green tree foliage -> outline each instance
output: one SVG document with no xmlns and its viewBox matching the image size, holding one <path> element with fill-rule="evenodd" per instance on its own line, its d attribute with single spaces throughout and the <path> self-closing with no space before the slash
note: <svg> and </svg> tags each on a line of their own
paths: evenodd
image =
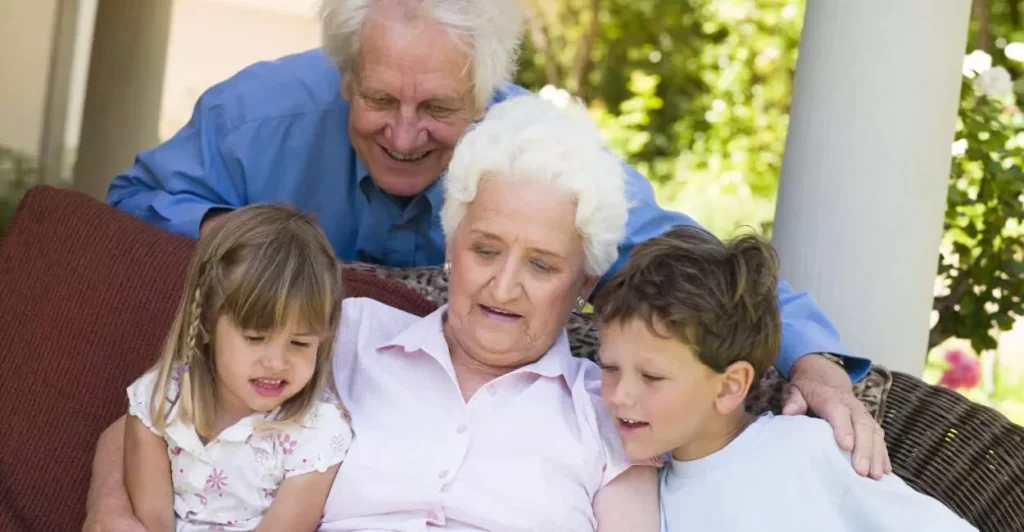
<svg viewBox="0 0 1024 532">
<path fill-rule="evenodd" d="M 552 84 L 586 100 L 614 150 L 653 181 L 662 203 L 690 214 L 715 233 L 725 237 L 745 224 L 770 234 L 787 125 L 792 82 L 804 12 L 802 0 L 523 0 L 529 11 L 529 30 L 518 82 L 535 91 Z M 939 318 L 931 332 L 932 346 L 951 336 L 969 339 L 977 351 L 993 347 L 992 329 L 1006 329 L 1022 311 L 1021 193 L 1024 133 L 1018 108 L 1011 101 L 994 100 L 978 92 L 976 82 L 965 77 L 957 136 L 967 142 L 966 152 L 952 160 L 942 256 L 936 269 L 944 289 L 934 301 Z M 968 48 L 988 50 L 995 66 L 1003 66 L 1016 82 L 1017 99 L 1024 99 L 1024 63 L 1011 61 L 1002 50 L 1012 42 L 1024 43 L 1024 3 L 1017 0 L 975 0 Z"/>
</svg>

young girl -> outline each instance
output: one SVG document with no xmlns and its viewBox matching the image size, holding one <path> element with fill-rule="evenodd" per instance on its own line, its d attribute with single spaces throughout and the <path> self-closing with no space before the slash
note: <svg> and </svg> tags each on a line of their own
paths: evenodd
<svg viewBox="0 0 1024 532">
<path fill-rule="evenodd" d="M 253 205 L 225 214 L 200 241 L 187 275 L 186 289 L 159 363 L 128 388 L 129 406 L 125 443 L 125 481 L 135 514 L 149 530 L 313 530 L 318 526 L 331 484 L 353 436 L 339 403 L 329 394 L 331 344 L 340 315 L 340 269 L 325 235 L 312 221 L 285 207 Z"/>
</svg>

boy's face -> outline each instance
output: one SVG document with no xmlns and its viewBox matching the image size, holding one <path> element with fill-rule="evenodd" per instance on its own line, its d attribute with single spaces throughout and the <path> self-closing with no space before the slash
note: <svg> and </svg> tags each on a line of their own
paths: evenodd
<svg viewBox="0 0 1024 532">
<path fill-rule="evenodd" d="M 668 452 L 700 447 L 710 421 L 713 425 L 716 414 L 716 398 L 719 392 L 719 375 L 699 361 L 690 347 L 675 339 L 667 339 L 654 335 L 642 320 L 633 319 L 622 323 L 612 323 L 601 327 L 600 358 L 602 373 L 602 394 L 607 409 L 614 418 L 628 456 L 633 461 L 645 460 Z M 681 453 L 673 452 L 678 460 Z"/>
</svg>

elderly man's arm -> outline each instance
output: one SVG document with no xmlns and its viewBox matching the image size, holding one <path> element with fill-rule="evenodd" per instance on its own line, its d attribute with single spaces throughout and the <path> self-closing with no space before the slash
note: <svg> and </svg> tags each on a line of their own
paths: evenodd
<svg viewBox="0 0 1024 532">
<path fill-rule="evenodd" d="M 87 516 L 83 528 L 84 532 L 146 532 L 145 528 L 136 518 L 123 480 L 124 466 L 124 453 L 125 417 L 122 417 L 103 432 L 99 438 L 93 464 L 92 477 L 87 500 Z"/>
<path fill-rule="evenodd" d="M 593 505 L 598 532 L 657 532 L 660 528 L 660 510 L 658 496 L 657 468 L 637 465 L 629 468 L 599 490 L 595 497 Z"/>
<path fill-rule="evenodd" d="M 188 123 L 170 139 L 160 145 L 137 154 L 135 164 L 114 178 L 109 185 L 106 200 L 108 204 L 171 232 L 194 238 L 199 237 L 200 227 L 209 214 L 243 206 L 245 185 L 242 181 L 239 159 L 231 148 L 232 133 L 222 112 L 222 84 L 213 87 L 201 96 Z"/>
</svg>

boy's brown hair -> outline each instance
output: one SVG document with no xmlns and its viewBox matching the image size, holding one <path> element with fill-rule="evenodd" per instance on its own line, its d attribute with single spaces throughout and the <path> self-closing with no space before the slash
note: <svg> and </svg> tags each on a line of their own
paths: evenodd
<svg viewBox="0 0 1024 532">
<path fill-rule="evenodd" d="M 625 267 L 616 274 L 601 291 L 595 306 L 598 320 L 603 325 L 641 319 L 653 334 L 665 338 L 675 338 L 692 348 L 702 364 L 722 373 L 732 362 L 747 361 L 754 367 L 754 383 L 758 380 L 774 362 L 781 345 L 781 319 L 777 296 L 778 260 L 774 249 L 755 235 L 745 235 L 725 243 L 700 228 L 680 226 L 634 247 Z"/>
</svg>

